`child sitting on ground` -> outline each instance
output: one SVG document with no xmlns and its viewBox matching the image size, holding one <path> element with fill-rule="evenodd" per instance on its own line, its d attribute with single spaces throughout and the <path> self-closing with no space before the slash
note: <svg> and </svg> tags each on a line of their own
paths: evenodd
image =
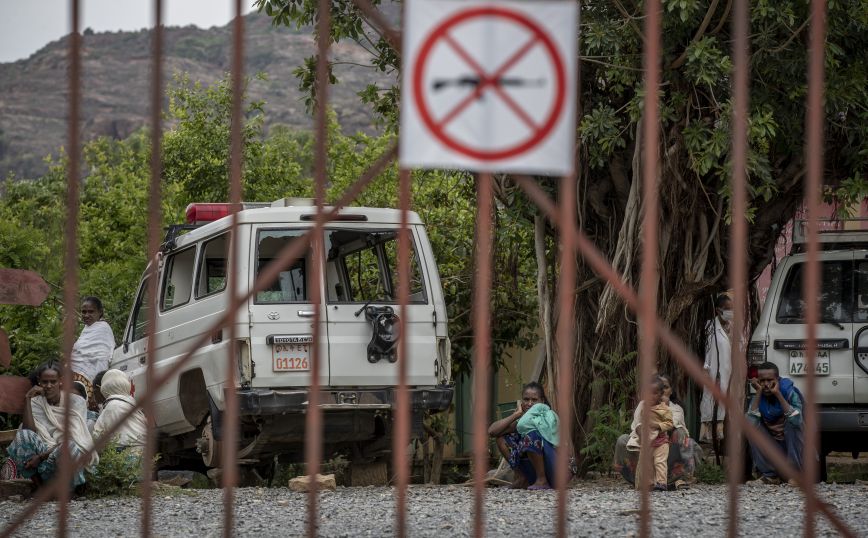
<svg viewBox="0 0 868 538">
<path fill-rule="evenodd" d="M 667 461 L 669 453 L 669 438 L 668 433 L 674 429 L 673 416 L 668 404 L 664 399 L 664 382 L 656 375 L 652 383 L 652 406 L 649 411 L 649 434 L 648 443 L 641 443 L 640 438 L 642 425 L 641 403 L 634 416 L 630 437 L 627 446 L 627 450 L 640 451 L 643 445 L 651 446 L 654 477 L 653 490 L 667 491 Z M 637 469 L 635 486 L 638 490 L 643 484 L 640 470 L 641 464 Z"/>
</svg>

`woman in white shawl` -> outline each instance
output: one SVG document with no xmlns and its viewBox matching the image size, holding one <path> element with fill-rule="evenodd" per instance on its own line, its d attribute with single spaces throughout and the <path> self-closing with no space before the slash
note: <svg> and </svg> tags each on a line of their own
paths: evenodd
<svg viewBox="0 0 868 538">
<path fill-rule="evenodd" d="M 65 400 L 61 390 L 61 366 L 55 362 L 49 362 L 40 366 L 35 373 L 37 383 L 28 391 L 22 426 L 17 432 L 14 440 L 7 449 L 7 453 L 15 464 L 18 473 L 39 485 L 51 479 L 56 474 L 62 444 L 65 407 Z M 68 397 L 70 411 L 69 424 L 70 452 L 74 460 L 92 447 L 93 443 L 86 422 L 86 401 L 73 391 Z M 73 475 L 73 487 L 77 487 L 85 483 L 84 469 L 78 468 Z M 95 452 L 86 462 L 85 469 L 92 470 L 98 462 L 98 457 Z"/>
<path fill-rule="evenodd" d="M 130 380 L 124 372 L 116 369 L 105 371 L 101 383 L 101 392 L 105 399 L 103 409 L 93 428 L 93 434 L 95 438 L 99 438 L 123 418 L 136 404 L 131 394 L 132 386 Z M 147 423 L 143 413 L 140 409 L 135 412 L 113 433 L 112 437 L 116 442 L 119 449 L 131 448 L 140 449 L 144 446 L 147 429 Z"/>
<path fill-rule="evenodd" d="M 74 380 L 82 382 L 86 387 L 88 395 L 88 408 L 92 410 L 98 409 L 93 390 L 93 380 L 96 374 L 107 369 L 115 346 L 115 339 L 110 325 L 103 319 L 104 313 L 102 302 L 96 297 L 90 296 L 83 298 L 81 306 L 81 315 L 84 327 L 72 350 L 71 357 L 71 364 Z"/>
<path fill-rule="evenodd" d="M 731 355 L 730 330 L 733 312 L 731 299 L 726 295 L 719 295 L 715 302 L 715 317 L 706 325 L 706 336 L 707 336 L 704 368 L 724 392 L 728 391 L 732 368 L 731 363 Z M 709 390 L 704 388 L 700 404 L 701 426 L 699 441 L 712 441 L 714 437 L 719 441 L 724 437 L 724 426 L 725 411 L 721 406 L 717 405 Z M 716 428 L 714 436 L 711 431 Z"/>
</svg>

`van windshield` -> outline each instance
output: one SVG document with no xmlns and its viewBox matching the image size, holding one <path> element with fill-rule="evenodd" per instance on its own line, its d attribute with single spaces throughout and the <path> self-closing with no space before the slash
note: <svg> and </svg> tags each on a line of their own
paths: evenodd
<svg viewBox="0 0 868 538">
<path fill-rule="evenodd" d="M 824 261 L 821 265 L 821 276 L 819 300 L 820 304 L 820 323 L 853 323 L 853 262 L 849 260 Z M 777 323 L 788 324 L 805 324 L 806 304 L 802 296 L 802 279 L 807 266 L 804 262 L 793 265 L 786 276 L 776 317 Z"/>
</svg>

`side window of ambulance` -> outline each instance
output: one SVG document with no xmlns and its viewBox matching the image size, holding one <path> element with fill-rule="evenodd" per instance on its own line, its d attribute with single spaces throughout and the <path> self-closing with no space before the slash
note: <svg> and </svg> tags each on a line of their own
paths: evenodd
<svg viewBox="0 0 868 538">
<path fill-rule="evenodd" d="M 856 261 L 856 270 L 854 275 L 855 281 L 855 311 L 854 322 L 868 322 L 868 261 Z"/>
<path fill-rule="evenodd" d="M 307 256 L 294 261 L 288 267 L 283 267 L 277 277 L 263 290 L 258 291 L 256 295 L 256 303 L 292 303 L 308 301 L 307 284 Z M 256 274 L 257 279 L 262 271 L 273 261 L 278 258 L 283 248 L 305 233 L 304 231 L 286 230 L 262 230 L 258 232 L 257 249 Z"/>
<path fill-rule="evenodd" d="M 848 260 L 822 262 L 819 302 L 820 300 L 820 321 L 826 323 L 852 323 L 853 299 L 852 262 Z M 782 289 L 781 298 L 776 317 L 778 323 L 787 324 L 805 324 L 806 303 L 802 297 L 802 282 L 806 264 L 800 263 L 792 266 L 787 275 Z"/>
<path fill-rule="evenodd" d="M 131 341 L 136 341 L 144 338 L 147 334 L 148 330 L 149 312 L 152 305 L 148 292 L 148 282 L 146 279 L 142 285 L 138 296 L 135 305 L 132 318 L 131 331 Z"/>
<path fill-rule="evenodd" d="M 163 286 L 161 300 L 161 310 L 164 311 L 187 303 L 190 299 L 192 292 L 193 266 L 195 259 L 195 246 L 169 256 L 165 261 Z"/>
<path fill-rule="evenodd" d="M 196 283 L 196 291 L 195 295 L 197 299 L 203 297 L 220 292 L 225 289 L 228 246 L 228 234 L 224 234 L 204 243 L 200 251 L 200 258 Z"/>
</svg>

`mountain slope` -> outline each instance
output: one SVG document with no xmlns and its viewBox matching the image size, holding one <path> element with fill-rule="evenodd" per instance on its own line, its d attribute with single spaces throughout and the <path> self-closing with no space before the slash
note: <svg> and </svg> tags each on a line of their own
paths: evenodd
<svg viewBox="0 0 868 538">
<path fill-rule="evenodd" d="M 57 155 L 67 139 L 67 37 L 48 45 L 27 59 L 0 65 L 0 180 L 12 172 L 18 178 L 34 178 L 46 172 L 44 157 L 48 154 Z M 151 53 L 149 31 L 92 33 L 86 30 L 83 37 L 82 115 L 81 130 L 84 141 L 99 135 L 123 138 L 147 123 L 149 117 Z M 245 17 L 245 70 L 248 74 L 266 72 L 268 81 L 254 81 L 249 89 L 250 98 L 265 100 L 266 126 L 279 123 L 302 129 L 311 129 L 312 119 L 306 112 L 302 95 L 292 71 L 314 52 L 315 47 L 310 29 L 297 30 L 271 26 L 271 19 L 263 15 L 252 14 Z M 170 84 L 174 74 L 187 73 L 191 80 L 209 84 L 225 76 L 231 65 L 231 25 L 204 30 L 192 26 L 166 28 L 164 74 Z M 340 83 L 331 88 L 330 101 L 345 132 L 374 131 L 369 111 L 359 102 L 356 93 L 377 79 L 389 84 L 393 77 L 369 68 L 351 64 L 368 64 L 368 53 L 358 45 L 342 43 L 333 47 L 332 59 L 345 63 L 334 67 Z"/>
</svg>

